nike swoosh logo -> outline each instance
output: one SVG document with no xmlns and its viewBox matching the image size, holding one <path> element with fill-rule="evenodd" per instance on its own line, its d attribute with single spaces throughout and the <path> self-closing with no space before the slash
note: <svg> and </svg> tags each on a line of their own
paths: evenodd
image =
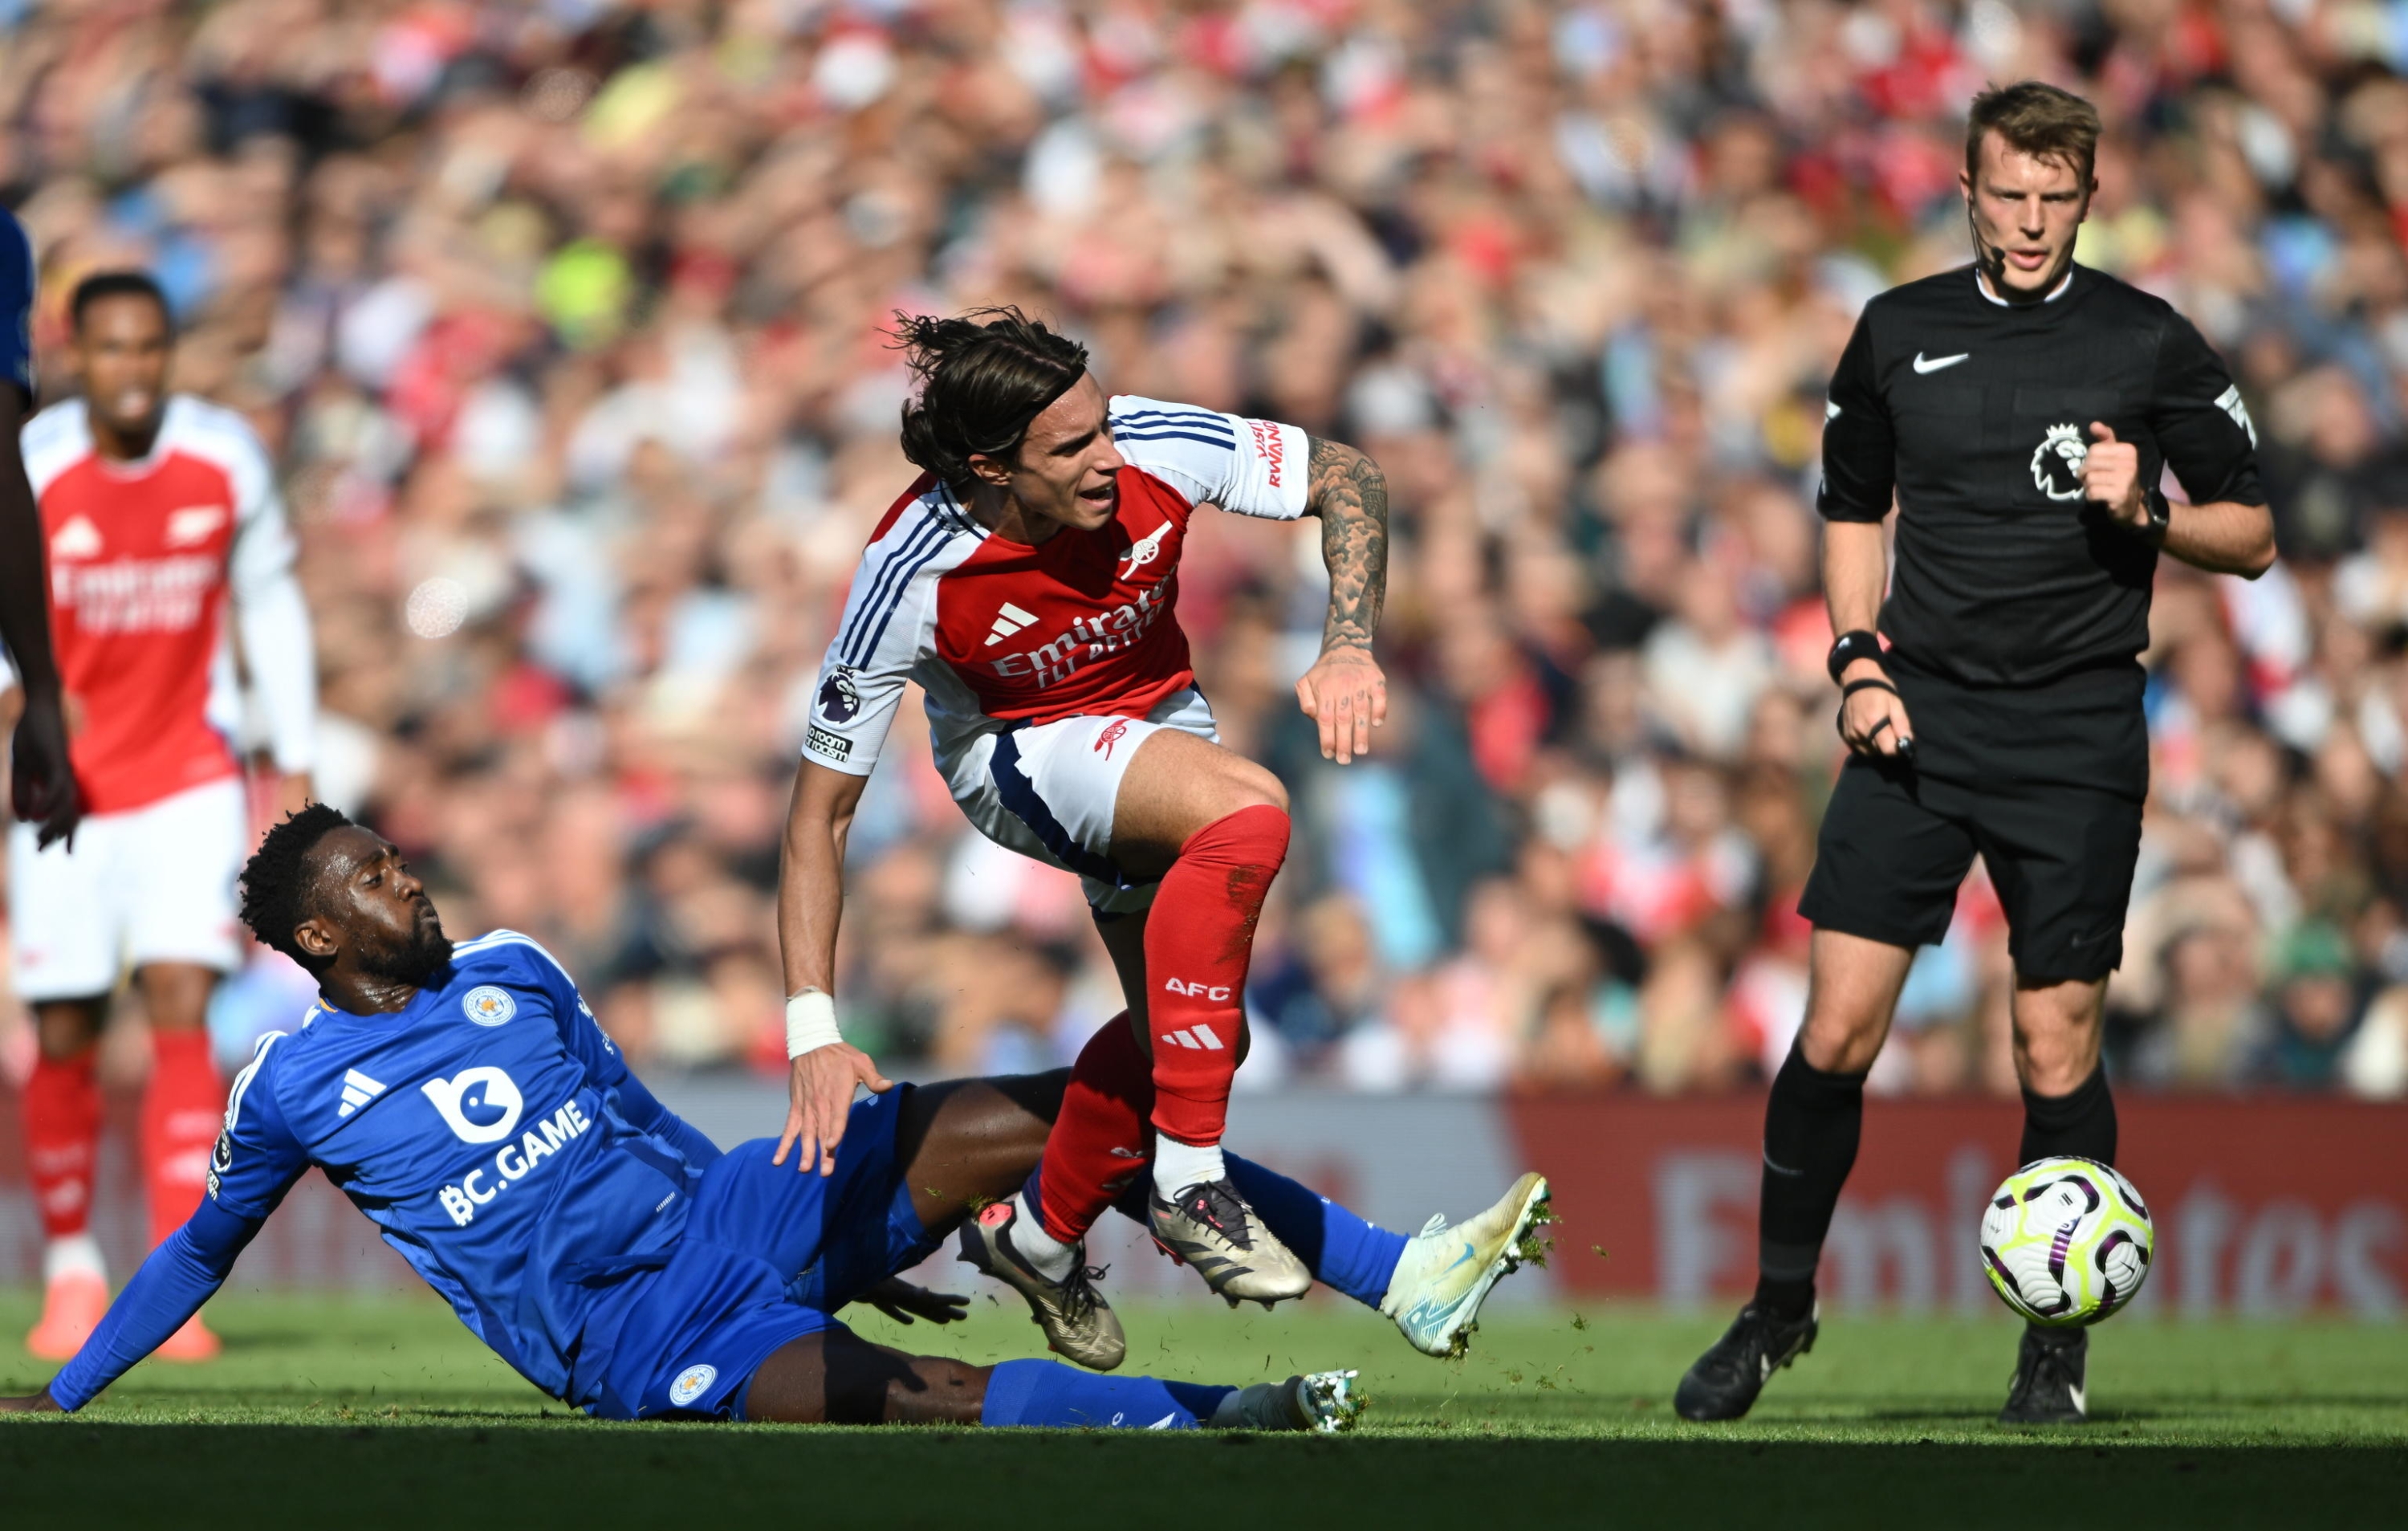
<svg viewBox="0 0 2408 1531">
<path fill-rule="evenodd" d="M 1958 354 L 1943 357 L 1927 359 L 1919 351 L 1913 362 L 1914 370 L 1921 375 L 1948 368 L 1969 359 L 1970 353 Z"/>
<path fill-rule="evenodd" d="M 2077 1412 L 2086 1415 L 2086 1395 L 2085 1388 L 2077 1386 L 2069 1389 L 2073 1406 Z"/>
<path fill-rule="evenodd" d="M 1144 1428 L 1150 1430 L 1166 1430 L 1175 1427 L 1177 1417 L 1176 1412 L 1167 1414 L 1161 1419 Z"/>
</svg>

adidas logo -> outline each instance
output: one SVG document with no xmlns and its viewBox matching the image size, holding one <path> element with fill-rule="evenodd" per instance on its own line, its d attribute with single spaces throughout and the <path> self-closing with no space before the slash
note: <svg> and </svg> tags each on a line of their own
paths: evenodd
<svg viewBox="0 0 2408 1531">
<path fill-rule="evenodd" d="M 355 1069 L 347 1070 L 342 1083 L 341 1101 L 337 1113 L 339 1117 L 347 1117 L 385 1091 L 388 1087 Z"/>
<path fill-rule="evenodd" d="M 1198 1024 L 1186 1029 L 1176 1030 L 1166 1034 L 1165 1038 L 1191 1050 L 1225 1050 L 1224 1045 L 1207 1026 Z"/>
<path fill-rule="evenodd" d="M 990 646 L 1013 636 L 1038 621 L 1036 616 L 1008 600 L 1002 607 L 985 642 Z"/>
<path fill-rule="evenodd" d="M 79 515 L 71 520 L 50 538 L 50 549 L 53 556 L 67 558 L 79 558 L 95 556 L 103 551 L 103 539 L 97 527 L 87 518 Z"/>
</svg>

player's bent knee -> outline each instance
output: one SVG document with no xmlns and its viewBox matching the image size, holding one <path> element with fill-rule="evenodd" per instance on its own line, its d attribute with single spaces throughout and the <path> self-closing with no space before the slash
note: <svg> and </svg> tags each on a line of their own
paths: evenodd
<svg viewBox="0 0 2408 1531">
<path fill-rule="evenodd" d="M 1245 806 L 1268 806 L 1284 815 L 1290 810 L 1290 799 L 1284 784 L 1268 770 L 1250 760 L 1245 789 L 1251 796 Z"/>
<path fill-rule="evenodd" d="M 1276 775 L 1255 762 L 1233 757 L 1230 768 L 1220 775 L 1209 799 L 1208 822 L 1216 822 L 1252 808 L 1269 808 L 1285 816 L 1289 808 L 1289 798 L 1284 786 Z"/>
</svg>

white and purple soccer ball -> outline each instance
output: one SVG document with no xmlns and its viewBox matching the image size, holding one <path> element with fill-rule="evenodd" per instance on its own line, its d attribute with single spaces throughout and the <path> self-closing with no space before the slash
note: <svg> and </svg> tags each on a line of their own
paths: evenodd
<svg viewBox="0 0 2408 1531">
<path fill-rule="evenodd" d="M 2034 1161 L 2008 1177 L 1990 1200 L 1980 1233 L 1980 1253 L 1992 1284 L 2008 1306 L 2033 1322 L 2056 1327 L 2096 1323 L 2128 1304 L 2146 1278 L 2155 1235 L 2148 1208 L 2134 1186 L 2113 1168 L 2087 1159 L 2060 1157 Z"/>
</svg>

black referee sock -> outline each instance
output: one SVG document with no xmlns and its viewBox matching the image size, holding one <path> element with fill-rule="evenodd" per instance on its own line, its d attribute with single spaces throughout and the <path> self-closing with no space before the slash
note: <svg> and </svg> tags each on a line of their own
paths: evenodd
<svg viewBox="0 0 2408 1531">
<path fill-rule="evenodd" d="M 1755 1303 L 1787 1320 L 1802 1317 L 1812 1308 L 1821 1248 L 1842 1190 L 1859 1148 L 1865 1074 L 1826 1073 L 1808 1064 L 1795 1044 L 1772 1083 L 1766 1119 L 1759 1231 L 1759 1276 Z"/>
<path fill-rule="evenodd" d="M 2102 1062 L 2075 1090 L 2059 1097 L 2040 1096 L 2028 1088 L 2022 1091 L 2026 1113 L 2017 1163 L 2027 1164 L 2042 1158 L 2059 1156 L 2082 1157 L 2113 1165 L 2117 1147 L 2117 1117 Z"/>
</svg>

